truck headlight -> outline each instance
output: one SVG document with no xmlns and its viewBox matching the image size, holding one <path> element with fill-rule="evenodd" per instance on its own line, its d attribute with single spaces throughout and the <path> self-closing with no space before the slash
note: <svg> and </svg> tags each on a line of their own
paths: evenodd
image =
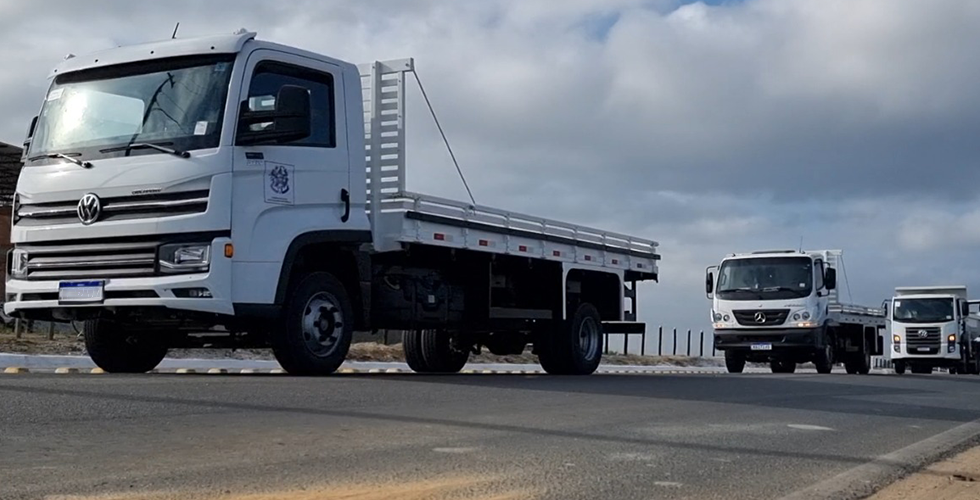
<svg viewBox="0 0 980 500">
<path fill-rule="evenodd" d="M 902 338 L 900 335 L 896 334 L 894 334 L 893 337 L 893 343 L 896 344 L 900 344 L 902 340 Z"/>
<path fill-rule="evenodd" d="M 25 249 L 14 249 L 10 254 L 10 272 L 12 277 L 17 278 L 24 278 L 27 274 L 28 255 Z"/>
<path fill-rule="evenodd" d="M 184 272 L 205 271 L 209 268 L 210 258 L 210 244 L 194 243 L 189 244 L 181 243 L 162 245 L 159 250 L 158 255 L 161 271 L 166 272 L 180 273 Z"/>
<path fill-rule="evenodd" d="M 809 320 L 811 316 L 809 312 L 808 311 L 804 311 L 801 315 L 803 320 Z"/>
<path fill-rule="evenodd" d="M 720 313 L 714 312 L 713 314 L 713 318 L 714 322 L 721 322 L 723 318 L 723 315 Z"/>
</svg>

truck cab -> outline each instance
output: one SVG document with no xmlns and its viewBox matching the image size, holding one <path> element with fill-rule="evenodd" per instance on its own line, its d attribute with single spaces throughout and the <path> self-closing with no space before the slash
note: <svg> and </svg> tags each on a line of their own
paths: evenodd
<svg viewBox="0 0 980 500">
<path fill-rule="evenodd" d="M 895 372 L 900 374 L 910 369 L 912 373 L 923 374 L 931 373 L 934 368 L 948 368 L 951 372 L 979 373 L 975 342 L 978 336 L 976 318 L 970 318 L 970 306 L 976 302 L 967 299 L 967 286 L 935 286 L 931 287 L 897 287 L 894 296 L 885 302 L 884 307 L 888 312 L 889 331 L 891 340 L 890 356 Z"/>
<path fill-rule="evenodd" d="M 870 368 L 870 356 L 878 345 L 875 324 L 879 319 L 874 313 L 855 306 L 842 306 L 837 300 L 837 263 L 841 257 L 841 251 L 761 251 L 748 254 L 732 254 L 707 270 L 705 290 L 713 305 L 710 313 L 714 331 L 715 348 L 724 351 L 729 372 L 741 372 L 746 361 L 769 362 L 774 373 L 794 371 L 797 363 L 812 361 L 820 372 L 829 372 L 836 361 L 843 360 L 849 372 L 867 372 Z M 867 320 L 857 316 L 868 315 Z"/>
</svg>

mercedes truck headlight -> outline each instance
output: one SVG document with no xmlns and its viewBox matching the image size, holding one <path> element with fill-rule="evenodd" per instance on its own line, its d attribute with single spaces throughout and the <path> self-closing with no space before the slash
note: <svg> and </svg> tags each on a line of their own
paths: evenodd
<svg viewBox="0 0 980 500">
<path fill-rule="evenodd" d="M 803 320 L 809 320 L 811 316 L 809 312 L 808 311 L 804 311 L 801 315 Z"/>
<path fill-rule="evenodd" d="M 197 243 L 191 244 L 169 244 L 161 246 L 158 254 L 161 272 L 181 273 L 203 271 L 208 270 L 210 262 L 210 244 Z"/>
<path fill-rule="evenodd" d="M 721 322 L 723 318 L 723 316 L 721 313 L 715 312 L 713 314 L 713 318 L 714 322 Z"/>
<path fill-rule="evenodd" d="M 17 278 L 24 278 L 27 274 L 28 255 L 25 249 L 14 249 L 10 255 L 10 272 L 12 277 Z"/>
</svg>

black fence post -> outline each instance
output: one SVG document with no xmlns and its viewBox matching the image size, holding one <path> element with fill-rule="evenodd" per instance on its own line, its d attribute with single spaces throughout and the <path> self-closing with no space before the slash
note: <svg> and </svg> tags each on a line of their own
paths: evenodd
<svg viewBox="0 0 980 500">
<path fill-rule="evenodd" d="M 691 353 L 691 346 L 692 330 L 688 328 L 687 337 L 687 341 L 686 345 L 687 351 L 687 357 L 690 357 Z"/>
<path fill-rule="evenodd" d="M 609 353 L 609 334 L 607 333 L 605 334 L 604 335 L 604 352 L 607 356 Z M 625 349 L 625 344 L 624 346 L 624 351 Z"/>
<path fill-rule="evenodd" d="M 699 357 L 703 357 L 704 355 L 704 332 L 702 329 L 700 332 L 700 348 Z"/>
<path fill-rule="evenodd" d="M 663 332 L 663 328 L 661 324 L 658 328 L 658 348 L 657 350 L 658 356 L 662 356 L 662 346 Z"/>
<path fill-rule="evenodd" d="M 641 345 L 640 354 L 641 356 L 645 356 L 646 331 L 645 326 L 641 335 Z"/>
<path fill-rule="evenodd" d="M 677 356 L 676 355 L 677 351 L 677 345 L 676 347 L 677 339 L 677 329 L 673 327 L 673 343 L 672 347 L 673 355 Z"/>
</svg>

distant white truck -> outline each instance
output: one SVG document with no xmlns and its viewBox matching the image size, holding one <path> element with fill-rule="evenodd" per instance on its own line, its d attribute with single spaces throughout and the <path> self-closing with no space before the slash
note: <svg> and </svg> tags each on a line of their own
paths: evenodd
<svg viewBox="0 0 980 500">
<path fill-rule="evenodd" d="M 896 373 L 901 374 L 908 369 L 917 374 L 927 374 L 940 367 L 948 368 L 951 373 L 980 374 L 980 348 L 977 344 L 980 332 L 977 318 L 970 318 L 969 306 L 980 302 L 968 300 L 967 286 L 926 286 L 922 287 L 899 287 L 895 289 L 894 297 L 884 303 L 884 309 L 889 312 L 889 329 L 891 336 L 890 358 Z"/>
<path fill-rule="evenodd" d="M 715 347 L 725 353 L 726 366 L 729 372 L 740 373 L 747 362 L 769 362 L 773 373 L 793 373 L 798 363 L 813 362 L 819 373 L 830 373 L 836 363 L 843 362 L 848 374 L 867 374 L 871 368 L 871 356 L 882 354 L 884 341 L 878 330 L 885 327 L 885 315 L 881 309 L 843 304 L 838 301 L 836 269 L 843 256 L 840 250 L 803 251 L 783 250 L 729 255 L 719 265 L 710 267 L 706 271 L 706 293 L 712 301 L 711 319 L 713 323 Z"/>
</svg>

